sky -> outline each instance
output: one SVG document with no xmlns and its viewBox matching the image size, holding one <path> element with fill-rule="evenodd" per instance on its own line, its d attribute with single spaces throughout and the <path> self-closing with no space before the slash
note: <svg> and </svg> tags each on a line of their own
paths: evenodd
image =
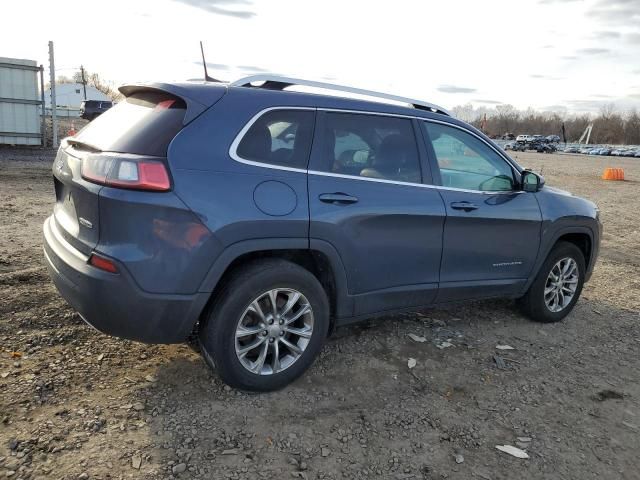
<svg viewBox="0 0 640 480">
<path fill-rule="evenodd" d="M 598 112 L 605 104 L 613 103 L 619 111 L 640 107 L 640 0 L 393 0 L 111 0 L 22 0 L 6 2 L 0 34 L 0 57 L 33 59 L 48 68 L 48 40 L 54 41 L 56 74 L 71 76 L 81 65 L 117 85 L 128 82 L 184 80 L 203 77 L 199 41 L 204 42 L 210 76 L 233 81 L 243 76 L 267 72 L 370 89 L 428 101 L 448 108 L 469 103 L 477 107 L 493 107 L 501 104 L 568 113 Z"/>
</svg>

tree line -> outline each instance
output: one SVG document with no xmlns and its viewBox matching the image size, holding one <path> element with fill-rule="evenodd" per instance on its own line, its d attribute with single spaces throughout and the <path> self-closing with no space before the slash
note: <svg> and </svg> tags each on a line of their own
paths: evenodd
<svg viewBox="0 0 640 480">
<path fill-rule="evenodd" d="M 470 104 L 456 107 L 451 111 L 456 117 L 472 124 L 492 137 L 501 137 L 507 133 L 525 134 L 559 135 L 563 142 L 562 124 L 565 128 L 566 141 L 570 143 L 578 140 L 588 125 L 593 123 L 593 128 L 590 139 L 591 144 L 621 144 L 640 145 L 640 116 L 636 108 L 623 113 L 616 110 L 614 104 L 605 104 L 597 115 L 584 114 L 570 115 L 553 112 L 539 112 L 530 108 L 524 111 L 518 110 L 511 105 L 498 105 L 494 108 L 475 108 Z"/>
</svg>

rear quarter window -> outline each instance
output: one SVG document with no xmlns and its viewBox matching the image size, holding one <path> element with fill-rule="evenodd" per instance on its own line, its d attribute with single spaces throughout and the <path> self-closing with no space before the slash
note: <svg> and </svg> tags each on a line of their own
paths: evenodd
<svg viewBox="0 0 640 480">
<path fill-rule="evenodd" d="M 90 123 L 75 136 L 77 140 L 98 150 L 106 152 L 129 153 L 156 156 L 166 156 L 168 146 L 171 141 L 182 128 L 187 106 L 182 99 L 161 91 L 141 91 L 134 93 L 108 110 Z M 105 101 L 104 106 L 108 106 Z"/>
<path fill-rule="evenodd" d="M 266 112 L 249 126 L 248 130 L 242 135 L 235 151 L 235 155 L 241 160 L 248 160 L 272 165 L 303 169 L 307 168 L 308 160 L 312 137 L 315 116 L 315 112 L 306 110 L 287 110 L 283 109 Z"/>
</svg>

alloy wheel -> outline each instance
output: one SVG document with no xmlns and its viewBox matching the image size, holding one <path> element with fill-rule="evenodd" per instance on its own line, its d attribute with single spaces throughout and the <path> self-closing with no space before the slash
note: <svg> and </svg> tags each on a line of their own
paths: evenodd
<svg viewBox="0 0 640 480">
<path fill-rule="evenodd" d="M 272 375 L 286 370 L 300 358 L 308 345 L 313 333 L 314 319 L 312 308 L 306 297 L 295 289 L 277 288 L 263 293 L 252 301 L 241 316 L 237 324 L 235 335 L 235 351 L 238 359 L 245 369 L 257 375 Z"/>
<path fill-rule="evenodd" d="M 544 300 L 547 307 L 551 312 L 556 313 L 565 309 L 571 302 L 575 295 L 579 280 L 579 271 L 577 263 L 572 257 L 566 257 L 561 259 L 554 265 L 549 274 L 545 284 L 544 293 Z"/>
</svg>

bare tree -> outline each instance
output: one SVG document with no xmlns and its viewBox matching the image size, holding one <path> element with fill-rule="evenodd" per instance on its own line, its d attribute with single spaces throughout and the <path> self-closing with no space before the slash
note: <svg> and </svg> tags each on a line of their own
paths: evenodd
<svg viewBox="0 0 640 480">
<path fill-rule="evenodd" d="M 56 78 L 56 84 L 66 84 L 73 83 L 75 82 L 73 78 L 63 75 L 58 75 Z M 49 84 L 46 85 L 49 86 Z"/>
<path fill-rule="evenodd" d="M 114 87 L 113 83 L 105 80 L 97 73 L 93 73 L 85 71 L 85 80 L 87 85 L 95 88 L 115 101 L 119 101 L 123 98 L 122 94 Z M 82 83 L 82 73 L 79 71 L 74 74 L 73 81 L 76 83 Z"/>
<path fill-rule="evenodd" d="M 640 116 L 634 107 L 628 114 L 625 120 L 624 131 L 624 143 L 636 145 L 640 145 Z"/>
</svg>

